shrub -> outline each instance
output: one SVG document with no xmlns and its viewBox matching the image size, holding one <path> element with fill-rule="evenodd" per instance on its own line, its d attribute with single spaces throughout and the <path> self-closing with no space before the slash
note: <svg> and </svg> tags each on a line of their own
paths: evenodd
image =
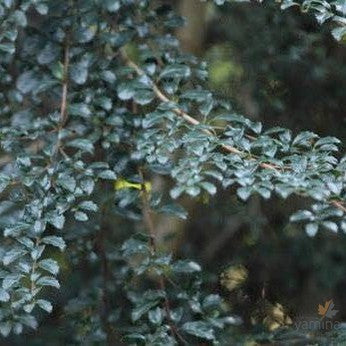
<svg viewBox="0 0 346 346">
<path fill-rule="evenodd" d="M 5 336 L 22 333 L 24 326 L 36 328 L 42 316 L 37 310 L 52 311 L 54 298 L 48 289 L 60 289 L 59 270 L 66 261 L 79 280 L 75 299 L 69 301 L 64 312 L 74 330 L 75 343 L 86 343 L 170 344 L 193 344 L 200 338 L 217 344 L 219 332 L 228 324 L 239 324 L 239 319 L 231 314 L 218 295 L 204 293 L 201 267 L 193 261 L 173 258 L 158 245 L 153 214 L 164 214 L 186 219 L 188 213 L 175 201 L 185 194 L 195 198 L 202 194 L 215 195 L 217 188 L 235 186 L 238 197 L 245 201 L 255 193 L 268 200 L 273 193 L 283 198 L 295 194 L 311 201 L 311 208 L 297 212 L 289 218 L 293 222 L 303 222 L 307 233 L 313 237 L 321 226 L 331 231 L 346 230 L 345 203 L 346 158 L 339 158 L 338 149 L 339 140 L 333 137 L 320 138 L 317 134 L 307 131 L 294 135 L 287 129 L 278 127 L 269 129 L 234 112 L 226 101 L 215 98 L 204 85 L 208 76 L 206 64 L 180 51 L 174 32 L 184 21 L 168 7 L 145 0 L 113 0 L 25 1 L 3 0 L 0 4 L 1 24 L 1 123 L 0 136 L 2 151 L 0 182 L 3 239 L 1 245 L 0 333 Z M 337 25 L 332 34 L 340 40 L 345 33 L 345 17 L 342 5 L 316 1 L 305 1 L 301 4 L 303 11 L 312 10 L 319 21 L 333 20 Z M 87 265 L 92 279 L 83 288 L 83 276 L 78 272 L 81 265 Z M 169 191 L 154 184 L 158 176 L 173 185 Z M 281 6 L 290 7 L 294 2 L 286 1 Z M 131 239 L 123 239 L 130 231 Z"/>
</svg>

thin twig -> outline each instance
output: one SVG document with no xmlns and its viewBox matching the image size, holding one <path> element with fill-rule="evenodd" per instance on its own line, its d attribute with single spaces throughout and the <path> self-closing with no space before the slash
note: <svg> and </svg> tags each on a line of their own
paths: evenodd
<svg viewBox="0 0 346 346">
<path fill-rule="evenodd" d="M 64 60 L 63 74 L 62 93 L 62 100 L 60 110 L 61 120 L 59 125 L 59 129 L 63 128 L 67 120 L 67 104 L 68 84 L 69 80 L 68 76 L 69 70 L 69 47 L 68 42 L 65 47 Z"/>
<path fill-rule="evenodd" d="M 201 122 L 190 115 L 178 107 L 175 107 L 171 110 L 190 124 L 196 126 L 201 125 Z M 126 62 L 128 66 L 134 69 L 138 75 L 144 75 L 145 73 L 138 65 L 128 58 L 125 52 L 121 49 L 121 54 L 123 58 Z M 159 89 L 157 85 L 153 83 L 152 86 L 153 91 L 158 98 L 163 102 L 171 102 L 171 100 Z M 234 147 L 225 144 L 221 144 L 221 147 L 228 152 L 235 154 L 242 155 L 247 154 Z M 275 165 L 266 163 L 258 163 L 263 168 L 274 170 L 278 170 L 280 168 Z M 202 129 L 203 132 L 210 136 L 215 136 L 212 131 L 206 129 Z"/>
<path fill-rule="evenodd" d="M 66 120 L 66 115 L 67 93 L 67 78 L 69 62 L 69 50 L 67 42 L 65 47 L 64 70 L 64 76 L 63 89 L 61 103 L 61 116 L 59 125 L 59 129 L 56 143 L 55 144 L 52 156 L 51 155 L 50 161 L 46 168 L 53 167 L 55 163 L 55 158 L 59 151 L 61 138 L 60 132 Z M 32 263 L 31 270 L 31 288 L 32 296 L 35 296 L 34 292 L 36 288 L 36 285 L 33 279 L 35 276 L 37 268 L 37 259 L 34 259 Z M 38 247 L 41 241 L 40 236 L 36 236 L 35 246 Z M 40 145 L 36 145 L 36 150 L 39 150 Z M 36 142 L 33 144 L 37 144 Z M 51 180 L 52 182 L 52 177 Z"/>
<path fill-rule="evenodd" d="M 150 245 L 151 251 L 153 255 L 157 253 L 156 237 L 156 233 L 153 221 L 151 215 L 151 208 L 150 208 L 148 192 L 145 187 L 143 174 L 140 170 L 140 175 L 142 182 L 142 188 L 141 192 L 142 202 L 142 210 L 144 222 L 149 233 L 150 241 Z M 164 302 L 163 306 L 166 314 L 168 323 L 173 333 L 180 342 L 185 345 L 187 344 L 186 340 L 182 337 L 172 319 L 171 314 L 170 302 L 167 296 L 166 290 L 166 286 L 163 274 L 161 274 L 158 281 L 160 290 L 162 290 L 165 294 Z"/>
<path fill-rule="evenodd" d="M 53 164 L 58 153 L 61 145 L 61 133 L 67 121 L 68 116 L 67 109 L 68 86 L 69 80 L 68 76 L 69 70 L 69 45 L 67 41 L 66 42 L 64 52 L 63 76 L 62 85 L 62 93 L 60 107 L 60 120 L 57 129 L 57 139 L 51 158 L 51 164 Z"/>
<path fill-rule="evenodd" d="M 181 117 L 185 120 L 190 124 L 196 126 L 201 125 L 201 122 L 190 115 L 178 107 L 174 107 L 172 110 L 175 114 Z M 139 76 L 145 75 L 145 72 L 134 62 L 129 58 L 124 50 L 120 50 L 121 56 L 128 66 L 134 69 Z M 159 88 L 155 83 L 152 83 L 152 89 L 155 95 L 163 102 L 172 102 Z M 230 153 L 240 155 L 249 155 L 234 147 L 229 145 L 221 144 L 221 148 Z M 332 199 L 326 202 L 333 205 L 344 212 L 346 212 L 346 207 L 342 201 Z M 269 170 L 279 171 L 284 168 L 271 164 L 262 162 L 258 165 L 265 169 L 271 169 Z M 207 129 L 200 130 L 210 136 L 216 136 L 213 132 Z M 254 159 L 253 157 L 249 159 Z"/>
<path fill-rule="evenodd" d="M 333 200 L 329 202 L 337 208 L 341 210 L 346 213 L 346 208 L 345 204 L 344 206 L 342 202 L 335 200 Z"/>
</svg>

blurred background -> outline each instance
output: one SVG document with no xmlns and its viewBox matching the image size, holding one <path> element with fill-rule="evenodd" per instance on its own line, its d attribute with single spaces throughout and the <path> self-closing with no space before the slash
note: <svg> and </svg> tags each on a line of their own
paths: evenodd
<svg viewBox="0 0 346 346">
<path fill-rule="evenodd" d="M 346 138 L 346 45 L 338 43 L 332 38 L 328 25 L 321 26 L 310 16 L 294 8 L 284 11 L 274 2 L 245 2 L 228 4 L 220 8 L 192 0 L 183 0 L 177 3 L 178 11 L 187 19 L 188 25 L 178 33 L 184 50 L 191 52 L 208 62 L 210 74 L 209 86 L 216 94 L 232 100 L 234 110 L 251 118 L 263 122 L 264 127 L 279 126 L 287 127 L 294 131 L 311 130 L 321 135 L 334 135 L 344 143 Z M 277 200 L 265 201 L 253 197 L 246 205 L 239 202 L 230 191 L 225 191 L 206 203 L 190 206 L 190 221 L 182 227 L 178 250 L 185 255 L 196 258 L 215 276 L 223 267 L 234 281 L 229 290 L 231 305 L 245 319 L 245 326 L 251 327 L 259 322 L 270 329 L 274 329 L 282 322 L 276 321 L 276 326 L 266 311 L 255 308 L 260 303 L 270 307 L 278 306 L 294 320 L 317 318 L 317 305 L 332 298 L 338 311 L 337 320 L 345 322 L 346 284 L 346 235 L 322 231 L 312 239 L 297 225 L 288 224 L 288 216 L 295 206 L 302 206 L 301 201 L 292 199 L 287 202 Z"/>
<path fill-rule="evenodd" d="M 238 333 L 253 333 L 274 330 L 283 325 L 302 319 L 317 318 L 317 305 L 333 298 L 338 314 L 337 321 L 346 321 L 346 251 L 346 234 L 336 234 L 322 230 L 312 239 L 297 225 L 288 223 L 288 218 L 292 211 L 304 206 L 302 201 L 292 198 L 284 202 L 278 199 L 267 201 L 254 197 L 247 204 L 239 202 L 233 190 L 222 191 L 213 198 L 194 201 L 187 199 L 182 202 L 191 216 L 185 222 L 159 218 L 157 225 L 161 235 L 161 247 L 170 250 L 178 257 L 191 258 L 201 263 L 208 273 L 207 278 L 211 288 L 224 296 L 234 313 L 241 316 L 245 322 Z M 270 1 L 261 4 L 256 2 L 231 3 L 219 8 L 211 4 L 193 0 L 173 1 L 177 11 L 187 19 L 188 25 L 178 33 L 183 49 L 208 62 L 210 71 L 209 86 L 217 95 L 231 100 L 234 110 L 251 118 L 263 122 L 265 128 L 276 126 L 288 127 L 294 131 L 311 130 L 322 136 L 327 135 L 337 136 L 344 144 L 346 137 L 346 44 L 336 42 L 332 37 L 328 25 L 319 26 L 314 18 L 293 8 L 282 12 L 277 3 Z M 59 255 L 63 270 L 63 290 L 54 298 L 59 306 L 45 323 L 45 327 L 27 337 L 31 345 L 70 345 L 69 330 L 65 328 L 66 316 L 62 306 L 68 299 L 73 298 L 78 286 L 88 282 L 89 273 L 93 270 L 87 260 L 79 263 L 80 273 L 70 272 L 69 259 Z M 106 227 L 126 229 L 125 221 L 106 214 L 104 223 Z M 81 243 L 85 248 L 85 258 L 92 255 L 92 246 L 81 236 Z M 0 345 L 18 345 L 23 343 L 23 337 L 13 338 Z M 83 229 L 79 229 L 79 234 L 83 236 Z"/>
</svg>

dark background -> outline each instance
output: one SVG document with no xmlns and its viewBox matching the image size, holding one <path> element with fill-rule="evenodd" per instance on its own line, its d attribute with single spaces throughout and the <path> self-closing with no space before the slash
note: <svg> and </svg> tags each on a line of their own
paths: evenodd
<svg viewBox="0 0 346 346">
<path fill-rule="evenodd" d="M 288 127 L 295 133 L 302 130 L 311 130 L 321 135 L 334 135 L 344 143 L 346 138 L 346 45 L 335 41 L 331 36 L 329 24 L 319 26 L 313 17 L 292 8 L 283 12 L 276 3 L 236 3 L 218 8 L 192 1 L 180 2 L 180 13 L 187 17 L 190 24 L 180 33 L 184 49 L 193 52 L 210 63 L 210 87 L 218 94 L 232 100 L 234 110 L 263 122 L 265 128 L 276 126 Z M 225 191 L 205 204 L 193 205 L 191 213 L 193 217 L 185 227 L 178 247 L 184 254 L 198 258 L 211 273 L 216 273 L 222 268 L 232 265 L 238 268 L 244 266 L 248 273 L 247 279 L 236 292 L 231 293 L 230 300 L 237 310 L 250 321 L 256 310 L 255 306 L 261 301 L 271 304 L 281 303 L 293 320 L 316 318 L 318 304 L 322 304 L 332 298 L 339 312 L 336 317 L 340 321 L 346 320 L 346 312 L 343 308 L 346 302 L 346 235 L 321 231 L 312 239 L 299 226 L 288 223 L 288 217 L 295 206 L 303 206 L 302 202 L 294 199 L 284 202 L 277 200 L 265 201 L 254 197 L 246 205 L 237 201 L 232 191 Z"/>
</svg>

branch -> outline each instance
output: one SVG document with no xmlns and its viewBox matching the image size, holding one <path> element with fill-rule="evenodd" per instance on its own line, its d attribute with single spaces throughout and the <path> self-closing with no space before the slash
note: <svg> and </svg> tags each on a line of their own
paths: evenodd
<svg viewBox="0 0 346 346">
<path fill-rule="evenodd" d="M 50 161 L 47 167 L 53 167 L 55 163 L 55 159 L 59 151 L 61 143 L 61 131 L 66 121 L 67 113 L 67 102 L 68 80 L 69 54 L 69 47 L 67 41 L 66 43 L 64 53 L 64 76 L 62 90 L 62 94 L 60 112 L 61 117 L 59 122 L 57 134 L 57 138 Z M 36 272 L 38 266 L 37 263 L 37 259 L 35 258 L 32 263 L 30 281 L 31 279 L 31 293 L 32 297 L 35 297 L 36 285 L 34 278 L 35 278 Z M 37 235 L 35 238 L 35 246 L 38 247 L 41 241 L 41 237 Z M 52 180 L 52 176 L 50 179 Z"/>
<path fill-rule="evenodd" d="M 69 66 L 69 45 L 67 41 L 66 43 L 64 53 L 63 75 L 62 88 L 62 93 L 60 107 L 60 119 L 57 130 L 57 134 L 58 138 L 54 149 L 52 155 L 51 160 L 51 164 L 53 164 L 55 158 L 59 151 L 61 144 L 61 132 L 65 125 L 67 121 L 68 116 L 67 109 L 67 100 L 69 80 L 68 78 Z"/>
<path fill-rule="evenodd" d="M 332 200 L 329 202 L 337 208 L 341 210 L 346 213 L 346 206 L 341 202 L 336 200 Z"/>
<path fill-rule="evenodd" d="M 201 125 L 201 122 L 194 118 L 184 111 L 177 107 L 176 107 L 171 110 L 192 125 Z M 127 65 L 135 70 L 138 75 L 145 75 L 145 73 L 138 65 L 128 58 L 127 54 L 121 49 L 121 54 Z M 153 91 L 158 98 L 163 102 L 172 102 L 153 82 L 152 87 Z M 221 147 L 228 152 L 235 154 L 243 155 L 247 155 L 247 154 L 234 147 L 227 145 L 222 144 Z M 274 165 L 265 163 L 259 163 L 264 168 L 275 170 L 278 168 Z M 202 131 L 207 134 L 211 136 L 215 136 L 211 131 L 207 129 L 203 129 Z"/>
<path fill-rule="evenodd" d="M 63 76 L 62 93 L 62 98 L 60 110 L 61 120 L 59 127 L 61 129 L 63 128 L 66 122 L 67 118 L 67 100 L 68 84 L 68 80 L 69 60 L 69 46 L 67 43 L 65 47 L 64 60 Z"/>
<path fill-rule="evenodd" d="M 142 210 L 144 222 L 149 233 L 150 239 L 150 246 L 152 254 L 153 255 L 157 253 L 157 247 L 155 239 L 156 233 L 153 221 L 151 215 L 151 208 L 150 208 L 148 192 L 146 189 L 142 172 L 140 170 L 140 175 L 142 182 L 142 188 L 141 192 L 142 202 Z M 159 287 L 165 294 L 164 302 L 163 306 L 167 317 L 168 323 L 173 333 L 179 341 L 183 344 L 187 344 L 186 340 L 181 336 L 178 330 L 171 317 L 170 301 L 167 296 L 166 289 L 166 285 L 162 273 L 159 277 Z"/>
<path fill-rule="evenodd" d="M 171 110 L 176 114 L 185 120 L 190 124 L 196 126 L 201 125 L 201 122 L 184 111 L 178 107 L 176 107 Z M 127 65 L 133 69 L 139 76 L 146 75 L 145 73 L 136 63 L 131 60 L 122 48 L 120 51 L 121 56 Z M 159 88 L 153 81 L 152 84 L 152 89 L 155 95 L 163 102 L 172 102 Z M 221 148 L 230 153 L 244 156 L 248 156 L 248 154 L 232 146 L 221 144 Z M 344 203 L 335 199 L 331 199 L 326 202 L 330 204 L 346 213 L 346 207 Z M 258 165 L 263 168 L 271 170 L 278 171 L 282 170 L 282 167 L 278 167 L 272 164 L 262 162 Z M 203 132 L 210 136 L 216 136 L 213 132 L 207 129 L 202 129 Z M 254 160 L 255 156 L 249 159 Z"/>
</svg>

